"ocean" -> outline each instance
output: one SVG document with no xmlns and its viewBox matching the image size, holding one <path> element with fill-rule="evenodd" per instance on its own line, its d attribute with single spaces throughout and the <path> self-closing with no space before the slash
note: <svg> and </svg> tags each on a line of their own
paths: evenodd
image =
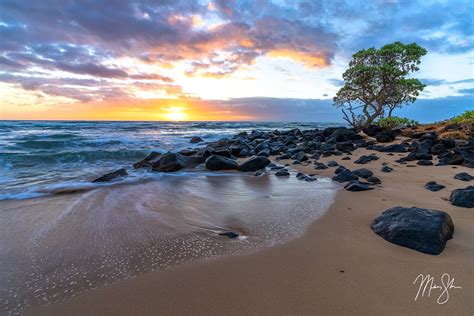
<svg viewBox="0 0 474 316">
<path fill-rule="evenodd" d="M 105 173 L 124 167 L 132 174 L 120 181 L 138 182 L 150 177 L 159 178 L 159 174 L 132 170 L 131 165 L 144 157 L 152 151 L 168 152 L 202 145 L 189 143 L 191 137 L 198 136 L 207 141 L 214 141 L 220 138 L 229 137 L 243 131 L 260 130 L 290 129 L 295 128 L 306 129 L 323 128 L 341 124 L 323 123 L 274 122 L 128 122 L 106 121 L 0 121 L 0 200 L 30 198 L 95 186 L 100 186 L 105 184 L 91 184 L 90 181 Z"/>
</svg>

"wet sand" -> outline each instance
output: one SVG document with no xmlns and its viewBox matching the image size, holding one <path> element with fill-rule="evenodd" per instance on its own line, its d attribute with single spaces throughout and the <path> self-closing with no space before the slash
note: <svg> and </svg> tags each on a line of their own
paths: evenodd
<svg viewBox="0 0 474 316">
<path fill-rule="evenodd" d="M 363 165 L 352 164 L 358 155 L 370 153 L 363 149 L 357 149 L 350 161 L 341 161 L 341 157 L 321 158 L 321 162 L 334 160 L 351 169 L 364 167 L 369 169 L 384 182 L 374 190 L 362 192 L 339 191 L 334 202 L 326 213 L 309 227 L 301 238 L 251 254 L 226 257 L 218 260 L 183 265 L 165 271 L 142 274 L 133 279 L 117 282 L 77 296 L 59 304 L 30 307 L 26 313 L 32 315 L 74 315 L 93 314 L 104 315 L 197 314 L 201 315 L 216 314 L 236 315 L 241 314 L 337 314 L 432 315 L 436 314 L 473 315 L 474 215 L 472 209 L 452 206 L 447 199 L 454 188 L 467 187 L 469 183 L 453 179 L 454 174 L 465 171 L 471 173 L 471 169 L 460 166 L 431 167 L 399 165 L 393 162 L 399 155 L 390 156 L 384 153 L 376 153 L 382 159 Z M 455 227 L 454 238 L 449 241 L 443 253 L 435 257 L 391 244 L 372 232 L 369 226 L 374 218 L 385 209 L 396 205 L 424 207 L 446 211 L 452 217 Z M 443 273 L 448 273 L 462 289 L 451 289 L 449 301 L 442 305 L 436 303 L 440 292 L 434 289 L 430 296 L 414 300 L 418 288 L 412 284 L 419 274 L 431 274 L 439 285 Z M 298 170 L 323 176 L 333 176 L 334 168 L 314 170 L 312 166 L 295 165 Z M 427 191 L 423 186 L 430 180 L 446 185 L 446 189 L 436 192 Z M 390 173 L 379 172 L 383 161 L 395 169 Z"/>
<path fill-rule="evenodd" d="M 254 252 L 261 248 L 281 244 L 304 233 L 306 227 L 327 210 L 335 197 L 337 185 L 327 179 L 305 184 L 295 178 L 279 178 L 269 175 L 257 177 L 239 172 L 213 173 L 203 171 L 166 174 L 159 180 L 130 185 L 114 185 L 72 195 L 60 195 L 36 199 L 1 201 L 0 208 L 0 313 L 17 313 L 27 306 L 57 303 L 75 295 L 151 271 L 159 271 L 185 263 L 214 259 L 230 255 Z M 238 238 L 232 239 L 219 235 L 230 231 L 239 234 Z"/>
</svg>

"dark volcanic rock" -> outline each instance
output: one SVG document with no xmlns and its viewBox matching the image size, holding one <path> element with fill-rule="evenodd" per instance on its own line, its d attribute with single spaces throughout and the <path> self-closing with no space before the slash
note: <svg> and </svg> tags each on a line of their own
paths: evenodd
<svg viewBox="0 0 474 316">
<path fill-rule="evenodd" d="M 474 176 L 472 176 L 469 174 L 465 172 L 461 172 L 463 173 L 459 173 L 454 176 L 454 180 L 455 179 L 463 181 L 472 181 L 470 180 L 474 179 Z"/>
<path fill-rule="evenodd" d="M 220 236 L 225 236 L 231 239 L 233 239 L 239 237 L 239 234 L 235 233 L 236 232 L 228 231 L 230 232 L 219 233 Z"/>
<path fill-rule="evenodd" d="M 128 174 L 126 170 L 126 169 L 123 168 L 107 174 L 106 174 L 92 181 L 94 183 L 102 182 L 106 182 L 111 181 L 117 178 L 127 176 Z"/>
<path fill-rule="evenodd" d="M 368 178 L 367 181 L 374 184 L 378 184 L 382 183 L 380 179 L 378 177 L 372 176 Z"/>
<path fill-rule="evenodd" d="M 166 153 L 160 157 L 160 159 L 153 163 L 152 167 L 152 171 L 165 172 L 171 172 L 178 171 L 184 168 L 193 167 L 205 161 L 205 158 L 202 156 L 184 156 L 177 153 Z"/>
<path fill-rule="evenodd" d="M 290 174 L 287 169 L 281 169 L 275 173 L 276 176 L 283 177 L 288 177 Z"/>
<path fill-rule="evenodd" d="M 348 191 L 359 192 L 359 191 L 363 191 L 372 190 L 373 188 L 364 183 L 362 183 L 356 180 L 354 180 L 346 184 L 344 188 Z"/>
<path fill-rule="evenodd" d="M 454 226 L 450 216 L 446 213 L 441 211 L 412 207 L 412 208 L 398 206 L 386 210 L 372 222 L 371 228 L 374 232 L 389 242 L 424 253 L 434 255 L 440 254 L 444 249 L 447 241 L 452 238 L 454 230 Z"/>
<path fill-rule="evenodd" d="M 336 161 L 332 160 L 330 161 L 328 161 L 327 166 L 330 167 L 337 167 L 339 165 Z"/>
<path fill-rule="evenodd" d="M 375 135 L 377 142 L 385 143 L 387 142 L 391 142 L 395 140 L 395 134 L 391 131 L 384 131 Z"/>
<path fill-rule="evenodd" d="M 352 173 L 359 177 L 367 179 L 373 175 L 373 172 L 365 168 L 359 168 L 361 169 L 356 169 L 352 171 Z"/>
<path fill-rule="evenodd" d="M 443 143 L 439 143 L 433 146 L 432 146 L 430 150 L 432 154 L 437 155 L 442 154 L 440 153 L 446 152 L 447 149 Z"/>
<path fill-rule="evenodd" d="M 419 165 L 424 166 L 429 166 L 433 165 L 432 161 L 430 160 L 420 160 L 416 163 Z"/>
<path fill-rule="evenodd" d="M 339 167 L 335 169 L 335 174 L 339 174 L 341 172 L 345 170 L 349 170 L 347 168 L 343 166 L 339 166 Z"/>
<path fill-rule="evenodd" d="M 260 157 L 253 157 L 246 161 L 238 167 L 238 170 L 245 172 L 252 171 L 256 171 L 264 168 L 269 164 L 272 162 L 266 157 L 258 156 Z"/>
<path fill-rule="evenodd" d="M 352 173 L 350 170 L 346 169 L 347 170 L 344 170 L 332 178 L 334 181 L 341 182 L 341 183 L 344 182 L 355 180 L 359 179 L 358 178 L 358 176 Z"/>
<path fill-rule="evenodd" d="M 341 159 L 342 160 L 351 160 L 351 157 L 347 156 L 346 156 Z"/>
<path fill-rule="evenodd" d="M 371 137 L 375 136 L 375 135 L 384 131 L 384 129 L 383 128 L 378 126 L 379 125 L 371 125 L 368 127 L 363 128 L 363 132 L 367 135 Z"/>
<path fill-rule="evenodd" d="M 381 169 L 381 173 L 382 172 L 388 173 L 393 171 L 393 168 L 390 167 L 385 165 L 385 167 L 384 165 Z"/>
<path fill-rule="evenodd" d="M 328 169 L 328 168 L 324 163 L 316 162 L 315 163 L 315 167 L 313 167 L 317 170 L 321 170 Z"/>
<path fill-rule="evenodd" d="M 370 154 L 372 155 L 363 155 L 353 163 L 360 164 L 366 164 L 371 161 L 380 159 L 376 155 Z"/>
<path fill-rule="evenodd" d="M 453 205 L 461 207 L 472 208 L 474 207 L 474 186 L 467 186 L 469 187 L 453 190 L 450 196 L 450 200 Z"/>
<path fill-rule="evenodd" d="M 203 142 L 203 139 L 199 137 L 195 136 L 197 137 L 192 137 L 190 141 L 190 143 L 198 143 Z"/>
<path fill-rule="evenodd" d="M 392 145 L 382 146 L 378 146 L 374 148 L 380 152 L 395 153 L 402 153 L 407 152 L 407 151 L 406 147 L 402 144 L 390 144 Z"/>
<path fill-rule="evenodd" d="M 214 155 L 209 157 L 208 157 L 205 162 L 206 168 L 210 170 L 232 170 L 237 169 L 238 165 L 236 161 L 232 159 L 226 157 Z"/>
<path fill-rule="evenodd" d="M 144 168 L 149 167 L 151 167 L 153 161 L 160 157 L 161 155 L 161 153 L 153 151 L 146 157 L 142 160 L 134 164 L 133 165 L 134 169 Z"/>
<path fill-rule="evenodd" d="M 355 130 L 351 129 L 341 128 L 337 128 L 330 136 L 328 140 L 326 141 L 333 142 L 344 142 L 358 140 L 362 139 L 362 136 L 358 134 Z"/>
<path fill-rule="evenodd" d="M 427 183 L 426 183 L 424 187 L 429 190 L 435 192 L 440 190 L 444 188 L 445 188 L 445 186 L 437 183 L 435 181 L 431 181 Z"/>
<path fill-rule="evenodd" d="M 304 161 L 308 160 L 308 158 L 305 153 L 304 151 L 300 151 L 298 152 L 291 157 L 291 159 L 299 161 Z"/>
</svg>

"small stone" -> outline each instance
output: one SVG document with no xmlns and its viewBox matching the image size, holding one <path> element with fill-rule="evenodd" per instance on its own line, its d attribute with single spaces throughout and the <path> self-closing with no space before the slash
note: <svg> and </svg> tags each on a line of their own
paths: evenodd
<svg viewBox="0 0 474 316">
<path fill-rule="evenodd" d="M 383 172 L 388 173 L 393 171 L 393 168 L 390 167 L 386 165 L 381 168 L 381 172 Z"/>
<path fill-rule="evenodd" d="M 437 183 L 435 181 L 431 181 L 425 184 L 425 188 L 431 191 L 435 192 L 440 190 L 444 188 L 445 188 L 445 186 Z"/>
<path fill-rule="evenodd" d="M 229 232 L 219 233 L 220 236 L 225 236 L 231 239 L 233 239 L 239 237 L 240 235 L 234 232 L 230 231 Z"/>
</svg>

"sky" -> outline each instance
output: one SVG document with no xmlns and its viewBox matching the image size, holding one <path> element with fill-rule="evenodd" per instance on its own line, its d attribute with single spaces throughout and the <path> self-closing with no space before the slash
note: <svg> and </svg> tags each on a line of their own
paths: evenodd
<svg viewBox="0 0 474 316">
<path fill-rule="evenodd" d="M 351 0 L 272 0 L 201 0 L 134 0 L 77 0 L 0 0 L 0 119 L 137 120 L 243 120 L 340 122 L 342 118 L 340 111 L 332 105 L 332 99 L 343 83 L 342 75 L 355 51 L 371 47 L 377 48 L 392 42 L 417 43 L 428 50 L 415 76 L 427 85 L 417 101 L 393 114 L 406 116 L 424 122 L 441 120 L 474 108 L 474 1 L 388 0 L 357 1 Z"/>
</svg>

